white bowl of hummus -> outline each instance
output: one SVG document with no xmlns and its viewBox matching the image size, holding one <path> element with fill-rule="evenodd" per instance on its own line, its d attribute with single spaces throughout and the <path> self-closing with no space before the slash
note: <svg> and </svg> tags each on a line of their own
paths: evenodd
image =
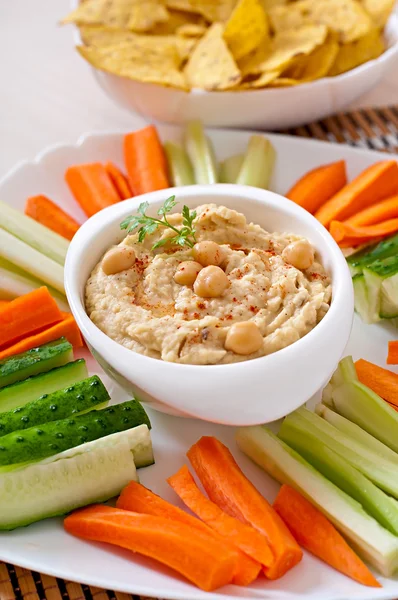
<svg viewBox="0 0 398 600">
<path fill-rule="evenodd" d="M 287 414 L 308 400 L 325 384 L 343 353 L 350 334 L 353 315 L 353 296 L 351 278 L 343 255 L 325 228 L 307 212 L 292 202 L 272 192 L 243 186 L 218 184 L 210 186 L 193 186 L 159 191 L 121 202 L 98 213 L 83 225 L 72 240 L 65 265 L 66 292 L 71 309 L 91 351 L 108 375 L 139 400 L 162 412 L 233 425 L 248 425 L 273 421 Z M 166 207 L 166 216 L 157 211 Z"/>
</svg>

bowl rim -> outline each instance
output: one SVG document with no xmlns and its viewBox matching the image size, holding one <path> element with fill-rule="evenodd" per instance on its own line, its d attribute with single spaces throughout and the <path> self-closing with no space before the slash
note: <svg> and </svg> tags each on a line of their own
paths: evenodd
<svg viewBox="0 0 398 600">
<path fill-rule="evenodd" d="M 306 348 L 329 332 L 340 310 L 347 310 L 347 304 L 353 308 L 353 293 L 351 276 L 345 259 L 339 247 L 330 234 L 310 213 L 290 200 L 274 192 L 253 187 L 234 184 L 217 184 L 208 185 L 197 185 L 169 188 L 141 195 L 103 209 L 85 222 L 79 229 L 70 244 L 65 263 L 65 285 L 66 295 L 72 312 L 83 335 L 94 348 L 107 344 L 108 354 L 120 353 L 127 359 L 134 360 L 150 367 L 156 365 L 180 371 L 182 368 L 188 373 L 209 367 L 213 370 L 244 369 L 249 364 L 254 368 L 258 365 L 265 367 L 265 361 L 271 362 L 277 360 L 293 358 L 296 352 L 305 352 Z M 306 335 L 289 345 L 271 354 L 233 363 L 210 365 L 200 365 L 170 362 L 157 358 L 147 356 L 125 347 L 114 340 L 98 328 L 91 320 L 86 312 L 84 304 L 84 291 L 77 284 L 76 270 L 83 261 L 85 253 L 89 248 L 91 239 L 107 229 L 124 216 L 138 207 L 138 202 L 148 201 L 150 205 L 163 200 L 166 194 L 179 196 L 182 201 L 193 196 L 204 196 L 197 204 L 206 203 L 206 196 L 213 195 L 225 198 L 231 196 L 240 197 L 245 196 L 265 207 L 270 204 L 274 208 L 308 223 L 312 229 L 316 230 L 325 243 L 324 248 L 337 277 L 337 284 L 332 282 L 332 299 L 329 310 L 320 322 Z M 90 341 L 95 338 L 95 342 Z"/>
</svg>

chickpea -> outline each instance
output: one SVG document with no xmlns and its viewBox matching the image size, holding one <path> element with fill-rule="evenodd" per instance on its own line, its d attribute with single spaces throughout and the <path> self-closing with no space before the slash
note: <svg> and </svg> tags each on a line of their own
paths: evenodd
<svg viewBox="0 0 398 600">
<path fill-rule="evenodd" d="M 136 256 L 134 249 L 123 246 L 117 246 L 117 247 L 110 249 L 103 258 L 101 263 L 102 269 L 106 275 L 112 275 L 131 268 L 135 264 Z"/>
<path fill-rule="evenodd" d="M 203 241 L 195 244 L 193 248 L 193 256 L 195 260 L 205 267 L 212 265 L 219 266 L 224 258 L 224 254 L 221 247 L 216 243 L 212 241 Z"/>
<path fill-rule="evenodd" d="M 205 298 L 218 297 L 222 295 L 229 285 L 229 281 L 227 276 L 221 268 L 217 266 L 211 265 L 203 268 L 199 273 L 194 284 L 194 292 L 199 296 Z"/>
<path fill-rule="evenodd" d="M 298 269 L 303 270 L 307 269 L 313 264 L 314 260 L 314 251 L 310 243 L 306 240 L 299 240 L 293 242 L 286 246 L 282 252 L 282 256 L 284 260 L 292 265 Z"/>
<path fill-rule="evenodd" d="M 232 325 L 227 334 L 225 342 L 225 349 L 241 355 L 249 355 L 259 350 L 262 346 L 263 342 L 263 338 L 256 324 L 250 320 L 245 322 L 239 322 Z"/>
<path fill-rule="evenodd" d="M 202 269 L 202 265 L 197 262 L 193 261 L 182 261 L 179 265 L 174 275 L 174 280 L 177 284 L 182 285 L 189 286 L 193 285 L 196 279 L 198 274 Z"/>
</svg>

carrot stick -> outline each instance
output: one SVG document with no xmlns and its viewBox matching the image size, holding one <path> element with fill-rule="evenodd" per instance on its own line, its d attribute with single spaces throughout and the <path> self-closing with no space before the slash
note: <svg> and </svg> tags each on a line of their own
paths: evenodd
<svg viewBox="0 0 398 600">
<path fill-rule="evenodd" d="M 121 200 L 130 199 L 133 195 L 127 179 L 124 175 L 118 168 L 115 164 L 109 161 L 105 164 L 105 168 L 112 182 L 118 193 Z"/>
<path fill-rule="evenodd" d="M 188 508 L 208 525 L 226 539 L 246 554 L 262 564 L 264 566 L 270 566 L 273 562 L 273 556 L 265 537 L 252 527 L 227 514 L 223 511 L 200 491 L 186 465 L 184 465 L 176 474 L 168 478 L 167 481 Z"/>
<path fill-rule="evenodd" d="M 25 209 L 25 214 L 55 232 L 69 240 L 71 240 L 80 226 L 77 222 L 58 206 L 45 196 L 40 195 L 27 198 Z"/>
<path fill-rule="evenodd" d="M 287 485 L 283 485 L 280 490 L 273 506 L 284 521 L 300 545 L 337 570 L 364 585 L 375 587 L 382 587 L 362 561 L 348 545 L 345 540 L 325 516 L 296 490 Z"/>
<path fill-rule="evenodd" d="M 109 176 L 104 166 L 100 163 L 88 163 L 69 167 L 65 173 L 65 179 L 73 195 L 89 218 L 93 215 L 104 208 L 120 201 L 120 197 Z"/>
<path fill-rule="evenodd" d="M 398 194 L 377 203 L 357 213 L 345 221 L 346 224 L 356 226 L 367 226 L 377 224 L 393 218 L 398 218 Z"/>
<path fill-rule="evenodd" d="M 265 574 L 269 579 L 276 579 L 280 577 L 297 564 L 302 558 L 303 553 L 286 526 L 268 502 L 257 490 L 245 476 L 238 466 L 229 450 L 223 444 L 213 437 L 202 437 L 197 443 L 192 446 L 187 455 L 210 499 L 228 514 L 243 522 L 251 525 L 265 536 L 270 546 L 274 556 L 274 564 L 263 569 Z"/>
<path fill-rule="evenodd" d="M 6 306 L 10 303 L 10 300 L 0 300 L 0 309 Z"/>
<path fill-rule="evenodd" d="M 286 197 L 298 204 L 313 214 L 325 203 L 345 186 L 347 182 L 346 168 L 345 161 L 341 160 L 333 163 L 321 166 L 308 172 L 287 192 Z"/>
<path fill-rule="evenodd" d="M 364 226 L 357 226 L 351 225 L 346 222 L 332 221 L 330 225 L 330 232 L 332 236 L 339 245 L 345 244 L 349 242 L 356 241 L 356 244 L 372 240 L 379 237 L 384 237 L 397 231 L 398 231 L 398 218 L 395 218 L 372 225 Z"/>
<path fill-rule="evenodd" d="M 261 565 L 240 551 L 212 530 L 203 522 L 164 500 L 137 482 L 131 481 L 123 490 L 117 502 L 116 506 L 121 509 L 157 516 L 179 522 L 203 533 L 216 537 L 219 542 L 227 545 L 229 549 L 235 553 L 236 557 L 236 569 L 233 575 L 233 582 L 237 585 L 246 586 L 253 582 L 257 577 L 261 569 Z"/>
<path fill-rule="evenodd" d="M 315 217 L 327 228 L 331 222 L 337 220 L 342 221 L 348 218 L 367 207 L 393 195 L 398 193 L 398 167 L 395 160 L 376 162 L 364 171 L 352 181 L 344 187 L 328 201 L 315 213 Z"/>
<path fill-rule="evenodd" d="M 0 360 L 4 359 L 19 353 L 25 352 L 31 349 L 58 339 L 61 337 L 65 337 L 73 346 L 75 348 L 81 347 L 83 344 L 80 332 L 72 315 L 56 324 L 40 332 L 27 337 L 3 350 L 0 351 Z"/>
<path fill-rule="evenodd" d="M 5 306 L 0 309 L 0 348 L 10 346 L 18 340 L 30 335 L 43 328 L 54 324 L 62 320 L 62 315 L 55 301 L 51 296 L 47 288 L 43 286 L 10 302 Z"/>
<path fill-rule="evenodd" d="M 388 347 L 388 351 L 387 364 L 397 365 L 398 363 L 398 341 L 390 341 Z"/>
<path fill-rule="evenodd" d="M 198 530 L 194 530 L 181 522 L 150 515 L 134 513 L 102 505 L 95 505 L 73 513 L 64 520 L 64 526 L 67 532 L 81 538 L 116 545 L 155 559 L 177 571 L 203 590 L 210 591 L 229 583 L 236 566 L 236 555 L 214 537 Z"/>
<path fill-rule="evenodd" d="M 170 186 L 167 174 L 167 163 L 164 151 L 159 139 L 156 129 L 152 124 L 138 131 L 127 134 L 124 139 L 124 157 L 129 183 L 134 195 L 137 195 L 157 190 L 164 189 Z"/>
<path fill-rule="evenodd" d="M 390 403 L 398 407 L 398 374 L 362 359 L 355 362 L 356 371 L 360 382 L 371 389 L 377 394 Z"/>
</svg>

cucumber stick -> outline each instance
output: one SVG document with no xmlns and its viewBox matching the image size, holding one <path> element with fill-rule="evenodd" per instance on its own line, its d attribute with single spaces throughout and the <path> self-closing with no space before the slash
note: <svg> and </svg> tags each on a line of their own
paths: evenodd
<svg viewBox="0 0 398 600">
<path fill-rule="evenodd" d="M 244 158 L 244 154 L 238 154 L 229 157 L 223 161 L 220 165 L 220 183 L 236 183 L 238 177 L 243 164 Z"/>
<path fill-rule="evenodd" d="M 236 182 L 238 184 L 252 186 L 265 189 L 269 189 L 270 181 L 272 176 L 276 155 L 275 150 L 270 141 L 263 136 L 259 135 L 253 135 L 249 140 L 247 150 L 239 173 Z"/>
<path fill-rule="evenodd" d="M 398 567 L 398 538 L 383 527 L 363 509 L 361 505 L 327 479 L 285 443 L 263 426 L 239 428 L 236 436 L 238 445 L 249 457 L 269 474 L 281 483 L 289 484 L 300 492 L 320 510 L 345 536 L 365 559 L 380 572 L 385 576 L 390 577 Z"/>
<path fill-rule="evenodd" d="M 0 388 L 4 387 L 37 374 L 49 371 L 54 368 L 65 364 L 73 360 L 73 349 L 71 344 L 63 337 L 53 342 L 0 361 Z"/>
<path fill-rule="evenodd" d="M 168 168 L 173 186 L 180 186 L 193 185 L 195 182 L 192 165 L 191 164 L 188 156 L 185 150 L 181 145 L 171 142 L 165 142 L 164 147 L 168 163 Z"/>
<path fill-rule="evenodd" d="M 132 429 L 111 435 L 68 450 L 42 461 L 0 476 L 0 529 L 7 530 L 26 525 L 42 519 L 64 514 L 72 510 L 92 503 L 105 501 L 119 494 L 122 488 L 132 480 L 137 480 L 135 462 L 145 448 L 146 455 L 152 455 L 152 447 L 149 431 L 147 425 L 141 425 Z"/>
<path fill-rule="evenodd" d="M 193 121 L 187 125 L 185 135 L 185 148 L 191 162 L 194 171 L 195 181 L 198 184 L 212 184 L 217 183 L 218 179 L 217 166 L 214 150 L 211 142 L 205 133 L 201 121 Z"/>
<path fill-rule="evenodd" d="M 368 296 L 368 308 L 370 317 L 373 323 L 379 321 L 385 313 L 388 318 L 396 317 L 398 313 L 397 305 L 394 308 L 393 299 L 389 298 L 388 292 L 383 294 L 383 285 L 384 281 L 398 275 L 398 257 L 395 255 L 382 260 L 378 260 L 365 267 L 363 271 L 367 288 Z M 392 291 L 395 288 L 393 284 Z"/>
<path fill-rule="evenodd" d="M 370 324 L 373 322 L 373 316 L 370 312 L 369 307 L 368 292 L 368 288 L 366 284 L 365 277 L 363 274 L 358 274 L 353 277 L 352 281 L 354 289 L 354 306 L 355 310 L 361 318 L 365 323 Z"/>
<path fill-rule="evenodd" d="M 38 398 L 44 394 L 50 394 L 60 389 L 68 387 L 79 381 L 88 378 L 88 373 L 86 363 L 84 359 L 79 359 L 57 368 L 52 369 L 46 373 L 42 373 L 28 378 L 24 380 L 4 387 L 0 389 L 0 421 L 3 412 L 11 410 L 24 405 Z"/>
<path fill-rule="evenodd" d="M 378 260 L 381 260 L 398 254 L 398 234 L 381 241 L 370 248 L 369 247 L 348 257 L 347 261 L 351 271 L 352 275 L 361 274 L 364 268 Z"/>
<path fill-rule="evenodd" d="M 150 422 L 145 411 L 137 400 L 132 400 L 97 411 L 93 411 L 78 416 L 42 424 L 38 426 L 31 427 L 22 431 L 16 431 L 0 437 L 0 467 L 6 467 L 3 471 L 8 471 L 7 466 L 36 461 L 90 441 L 144 424 L 150 427 Z"/>
<path fill-rule="evenodd" d="M 99 376 L 95 375 L 84 380 L 49 394 L 45 393 L 40 397 L 22 406 L 9 411 L 0 413 L 0 436 L 4 436 L 14 431 L 19 431 L 53 421 L 58 421 L 72 415 L 84 413 L 102 405 L 106 405 L 110 397 Z"/>
</svg>

